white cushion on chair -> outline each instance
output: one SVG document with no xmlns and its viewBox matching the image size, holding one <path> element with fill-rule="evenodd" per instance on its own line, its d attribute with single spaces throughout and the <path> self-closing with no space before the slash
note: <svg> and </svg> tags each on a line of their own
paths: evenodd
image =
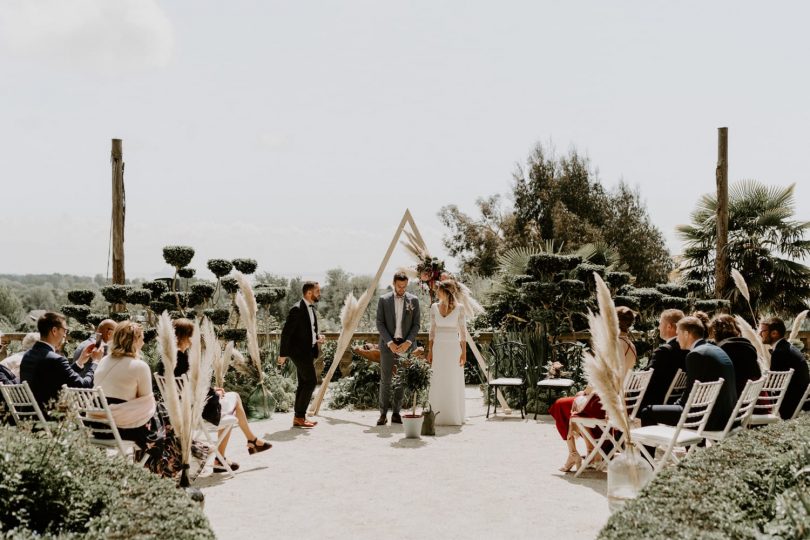
<svg viewBox="0 0 810 540">
<path fill-rule="evenodd" d="M 519 378 L 512 378 L 500 377 L 502 378 L 493 379 L 488 383 L 492 386 L 518 386 L 523 385 L 523 379 Z"/>
<path fill-rule="evenodd" d="M 570 387 L 574 385 L 574 381 L 570 379 L 564 378 L 555 378 L 551 379 L 545 379 L 537 382 L 537 386 L 544 387 L 553 387 L 566 388 Z"/>
<path fill-rule="evenodd" d="M 647 426 L 631 430 L 631 435 L 634 441 L 651 446 L 656 446 L 667 445 L 671 441 L 676 429 L 675 427 L 666 425 L 656 425 L 652 426 Z M 682 429 L 679 434 L 675 444 L 679 446 L 689 446 L 699 443 L 704 438 L 695 431 L 686 429 Z"/>
</svg>

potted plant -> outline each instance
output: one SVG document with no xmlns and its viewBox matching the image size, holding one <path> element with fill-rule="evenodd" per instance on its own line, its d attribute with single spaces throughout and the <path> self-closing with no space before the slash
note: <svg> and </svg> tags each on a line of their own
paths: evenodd
<svg viewBox="0 0 810 540">
<path fill-rule="evenodd" d="M 403 415 L 404 429 L 406 438 L 420 438 L 423 420 L 423 415 L 416 413 L 417 405 L 424 400 L 425 394 L 430 385 L 431 369 L 430 365 L 423 360 L 411 357 L 403 357 L 392 382 L 394 388 L 402 388 L 407 396 L 412 396 L 413 406 L 412 413 Z"/>
</svg>

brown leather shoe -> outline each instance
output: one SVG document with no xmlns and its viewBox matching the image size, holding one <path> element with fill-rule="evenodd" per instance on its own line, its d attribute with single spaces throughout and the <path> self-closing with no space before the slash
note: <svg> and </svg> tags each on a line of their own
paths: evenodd
<svg viewBox="0 0 810 540">
<path fill-rule="evenodd" d="M 376 423 L 377 426 L 385 426 L 387 423 L 387 416 L 384 414 L 382 414 L 379 418 Z"/>
<path fill-rule="evenodd" d="M 307 428 L 307 429 L 315 427 L 317 424 L 317 422 L 312 422 L 307 420 L 303 418 L 294 417 L 293 423 L 293 427 L 303 428 Z"/>
<path fill-rule="evenodd" d="M 401 414 L 396 413 L 392 414 L 391 423 L 394 424 L 401 424 L 403 423 L 400 415 Z"/>
</svg>

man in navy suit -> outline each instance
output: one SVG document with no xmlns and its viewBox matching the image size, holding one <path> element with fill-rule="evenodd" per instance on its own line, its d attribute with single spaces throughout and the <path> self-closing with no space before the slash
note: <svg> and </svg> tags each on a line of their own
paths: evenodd
<svg viewBox="0 0 810 540">
<path fill-rule="evenodd" d="M 792 417 L 810 381 L 810 370 L 803 354 L 785 338 L 786 328 L 785 323 L 777 317 L 772 317 L 761 321 L 759 331 L 764 343 L 768 345 L 773 345 L 771 357 L 771 371 L 786 371 L 795 369 L 779 409 L 780 418 L 787 419 Z M 810 410 L 810 403 L 805 403 L 804 410 Z"/>
<path fill-rule="evenodd" d="M 77 362 L 71 364 L 64 356 L 58 353 L 65 341 L 68 330 L 65 317 L 58 313 L 46 312 L 36 321 L 41 340 L 37 342 L 23 356 L 20 366 L 20 381 L 27 381 L 38 403 L 45 413 L 48 403 L 56 399 L 63 385 L 76 388 L 92 388 L 95 368 L 102 355 L 102 351 L 92 346 L 85 347 Z M 84 368 L 85 375 L 80 374 Z M 89 364 L 85 369 L 85 365 L 89 360 Z"/>
<path fill-rule="evenodd" d="M 684 318 L 684 313 L 677 309 L 667 309 L 661 313 L 659 321 L 659 335 L 665 342 L 655 349 L 646 368 L 654 370 L 640 406 L 642 408 L 648 405 L 664 405 L 664 398 L 679 369 L 685 371 L 685 359 L 688 351 L 681 349 L 677 340 L 677 323 Z"/>
<path fill-rule="evenodd" d="M 302 300 L 290 309 L 282 331 L 278 364 L 282 365 L 286 362 L 287 358 L 291 358 L 296 367 L 298 383 L 294 407 L 293 427 L 302 428 L 314 428 L 318 422 L 306 420 L 306 411 L 317 383 L 314 361 L 319 354 L 318 348 L 324 341 L 324 336 L 318 334 L 318 322 L 315 306 L 320 299 L 320 285 L 316 282 L 308 281 L 303 284 L 302 290 L 303 296 Z"/>
<path fill-rule="evenodd" d="M 378 426 L 387 424 L 387 411 L 390 403 L 392 410 L 391 424 L 402 424 L 400 409 L 404 390 L 400 388 L 395 389 L 392 397 L 391 384 L 394 368 L 399 362 L 399 357 L 414 349 L 420 324 L 420 311 L 418 297 L 406 292 L 408 277 L 403 273 L 397 272 L 393 279 L 393 291 L 380 297 L 377 305 L 376 324 L 379 334 L 380 364 L 381 379 L 379 397 L 380 416 L 377 422 Z"/>
<path fill-rule="evenodd" d="M 677 425 L 684 407 L 695 382 L 710 382 L 724 379 L 720 392 L 704 429 L 712 431 L 723 431 L 737 401 L 735 374 L 733 364 L 727 354 L 714 344 L 705 341 L 706 324 L 697 317 L 689 316 L 679 320 L 677 327 L 677 339 L 681 349 L 689 351 L 685 360 L 687 383 L 683 396 L 673 405 L 654 405 L 646 407 L 639 415 L 644 426 L 659 423 L 670 425 Z"/>
</svg>

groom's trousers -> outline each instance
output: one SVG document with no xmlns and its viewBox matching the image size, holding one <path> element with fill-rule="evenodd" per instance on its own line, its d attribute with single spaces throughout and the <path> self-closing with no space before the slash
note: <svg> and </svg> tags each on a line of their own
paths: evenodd
<svg viewBox="0 0 810 540">
<path fill-rule="evenodd" d="M 296 367 L 298 383 L 294 405 L 294 413 L 296 418 L 306 418 L 306 412 L 313 393 L 317 383 L 317 379 L 314 364 L 314 359 L 300 359 L 293 357 L 292 360 Z"/>
<path fill-rule="evenodd" d="M 379 401 L 379 406 L 381 414 L 386 414 L 390 405 L 394 414 L 399 414 L 403 397 L 404 390 L 400 388 L 392 390 L 392 379 L 394 366 L 399 364 L 399 357 L 390 352 L 390 350 L 384 351 L 381 350 L 380 369 L 381 373 L 381 377 Z M 398 345 L 406 340 L 399 338 L 395 338 L 394 343 Z"/>
</svg>

